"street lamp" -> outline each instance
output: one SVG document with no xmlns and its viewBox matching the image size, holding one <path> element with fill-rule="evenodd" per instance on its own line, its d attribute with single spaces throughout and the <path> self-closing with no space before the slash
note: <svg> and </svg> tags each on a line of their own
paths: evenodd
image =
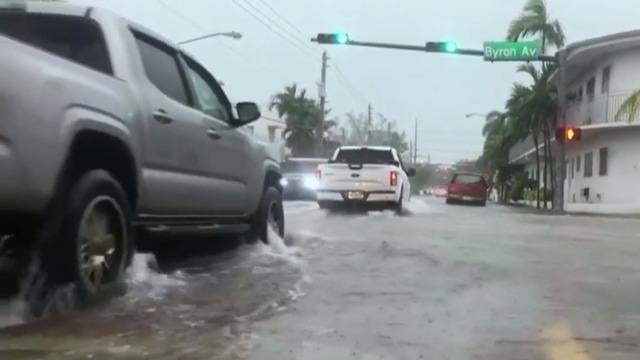
<svg viewBox="0 0 640 360">
<path fill-rule="evenodd" d="M 232 32 L 220 32 L 206 35 L 187 40 L 180 42 L 178 42 L 178 45 L 183 45 L 194 42 L 213 37 L 220 36 L 229 37 L 233 39 L 238 40 L 242 38 L 242 34 L 238 32 L 234 31 L 230 31 Z"/>
<path fill-rule="evenodd" d="M 487 114 L 477 113 L 469 113 L 465 115 L 466 118 L 477 117 L 481 117 L 485 118 Z"/>
</svg>

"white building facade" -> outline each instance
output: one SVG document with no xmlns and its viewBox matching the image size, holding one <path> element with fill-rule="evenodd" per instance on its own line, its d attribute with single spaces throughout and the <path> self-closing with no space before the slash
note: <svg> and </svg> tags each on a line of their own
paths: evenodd
<svg viewBox="0 0 640 360">
<path fill-rule="evenodd" d="M 582 139 L 578 142 L 567 144 L 566 157 L 567 176 L 564 183 L 565 207 L 566 211 L 602 213 L 640 213 L 640 154 L 640 115 L 636 114 L 629 118 L 616 116 L 621 105 L 636 91 L 640 89 L 640 31 L 633 31 L 588 40 L 567 46 L 567 97 L 566 122 L 582 129 Z M 535 165 L 533 146 L 522 141 L 510 150 L 510 162 L 523 164 L 529 172 Z"/>
<path fill-rule="evenodd" d="M 269 110 L 268 106 L 263 106 L 261 110 L 261 118 L 258 120 L 250 124 L 245 126 L 246 131 L 254 135 L 254 137 L 268 145 L 271 155 L 279 161 L 283 161 L 288 154 L 288 151 L 285 145 L 284 132 L 286 129 L 286 122 L 278 116 L 277 112 Z"/>
</svg>

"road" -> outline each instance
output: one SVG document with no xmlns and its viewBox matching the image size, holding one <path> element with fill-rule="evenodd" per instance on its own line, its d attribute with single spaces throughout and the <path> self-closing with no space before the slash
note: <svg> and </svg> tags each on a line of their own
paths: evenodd
<svg viewBox="0 0 640 360">
<path fill-rule="evenodd" d="M 612 218 L 538 215 L 521 209 L 492 205 L 486 207 L 448 206 L 440 199 L 415 198 L 405 216 L 383 213 L 330 215 L 308 203 L 287 203 L 287 235 L 282 243 L 244 247 L 176 262 L 158 271 L 149 255 L 137 255 L 126 279 L 126 291 L 103 304 L 39 322 L 14 325 L 0 331 L 0 359 L 255 359 L 259 360 L 314 359 L 549 359 L 553 360 L 638 359 L 640 355 L 640 220 Z M 21 323 L 19 302 L 0 306 L 0 320 L 4 325 Z"/>
</svg>

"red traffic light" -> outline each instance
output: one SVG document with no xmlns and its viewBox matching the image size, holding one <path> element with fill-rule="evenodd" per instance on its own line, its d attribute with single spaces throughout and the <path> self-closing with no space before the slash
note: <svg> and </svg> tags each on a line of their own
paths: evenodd
<svg viewBox="0 0 640 360">
<path fill-rule="evenodd" d="M 556 138 L 566 143 L 581 141 L 581 129 L 577 127 L 573 126 L 568 126 L 566 127 L 561 127 L 556 129 Z"/>
</svg>

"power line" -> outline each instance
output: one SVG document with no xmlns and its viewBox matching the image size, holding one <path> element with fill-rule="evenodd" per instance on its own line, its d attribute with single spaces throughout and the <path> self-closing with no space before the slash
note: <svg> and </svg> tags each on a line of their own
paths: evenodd
<svg viewBox="0 0 640 360">
<path fill-rule="evenodd" d="M 337 64 L 334 65 L 333 69 L 339 81 L 344 85 L 354 98 L 359 99 L 365 103 L 369 102 L 362 92 L 357 89 L 340 69 Z M 264 0 L 259 0 L 263 5 L 271 11 L 274 15 L 280 19 L 290 27 L 301 35 L 302 39 L 307 35 L 297 26 L 284 16 L 279 13 L 276 9 Z M 290 37 L 296 40 L 300 41 L 297 37 L 288 30 L 247 0 L 243 1 L 256 11 L 271 23 L 286 33 Z M 276 31 L 271 26 L 267 26 L 267 24 L 254 14 L 239 4 L 237 0 L 233 0 L 236 4 L 244 10 L 250 13 L 251 15 L 273 31 Z M 308 49 L 307 44 L 302 42 L 304 49 Z M 280 38 L 284 38 L 283 34 L 279 34 Z M 317 61 L 316 57 L 313 59 Z"/>
<path fill-rule="evenodd" d="M 258 0 L 274 14 L 291 28 L 299 33 L 303 39 L 307 36 L 307 34 L 294 24 L 288 20 L 285 16 L 283 16 L 264 0 Z"/>
<path fill-rule="evenodd" d="M 248 0 L 244 0 L 244 2 L 257 12 L 269 22 L 276 27 L 281 30 L 286 34 L 292 39 L 299 42 L 305 51 L 310 51 L 313 55 L 313 51 L 308 48 L 308 43 L 300 40 L 296 35 L 291 33 L 287 28 L 283 26 L 278 22 L 274 20 L 260 9 L 253 4 Z"/>
<path fill-rule="evenodd" d="M 362 92 L 357 89 L 340 69 L 339 65 L 334 62 L 334 64 L 332 68 L 336 77 L 339 81 L 343 83 L 343 84 L 352 95 L 354 98 L 358 98 L 360 100 L 364 103 L 370 103 L 366 96 L 364 96 Z"/>
<path fill-rule="evenodd" d="M 234 4 L 240 8 L 252 17 L 258 21 L 275 34 L 283 40 L 295 47 L 299 50 L 304 54 L 308 56 L 312 56 L 306 50 L 275 29 L 267 22 L 255 14 L 240 3 L 236 0 L 232 0 Z M 315 57 L 312 58 L 316 61 L 318 60 Z"/>
</svg>

